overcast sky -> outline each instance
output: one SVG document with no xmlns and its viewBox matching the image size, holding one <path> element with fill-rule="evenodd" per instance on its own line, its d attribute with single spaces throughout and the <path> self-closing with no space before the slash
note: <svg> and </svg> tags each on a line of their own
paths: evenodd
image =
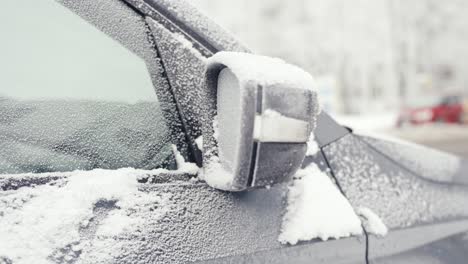
<svg viewBox="0 0 468 264">
<path fill-rule="evenodd" d="M 90 99 L 134 102 L 141 100 L 154 100 L 155 94 L 148 74 L 142 60 L 99 31 L 64 7 L 52 0 L 4 0 L 0 9 L 0 95 L 23 99 L 38 98 L 63 98 Z"/>
</svg>

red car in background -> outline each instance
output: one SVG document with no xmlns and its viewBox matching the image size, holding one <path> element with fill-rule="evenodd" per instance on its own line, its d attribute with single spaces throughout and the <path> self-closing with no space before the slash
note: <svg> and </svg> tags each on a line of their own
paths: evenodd
<svg viewBox="0 0 468 264">
<path fill-rule="evenodd" d="M 447 96 L 438 102 L 427 104 L 424 106 L 406 107 L 400 114 L 397 122 L 397 126 L 401 126 L 407 124 L 411 124 L 416 125 L 430 123 L 441 123 L 464 124 L 468 124 L 468 98 L 461 96 Z"/>
</svg>

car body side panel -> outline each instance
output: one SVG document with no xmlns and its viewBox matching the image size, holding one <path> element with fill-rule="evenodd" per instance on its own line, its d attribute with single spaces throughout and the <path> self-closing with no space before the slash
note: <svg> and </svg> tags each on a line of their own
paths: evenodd
<svg viewBox="0 0 468 264">
<path fill-rule="evenodd" d="M 282 217 L 285 209 L 284 196 L 287 186 L 283 184 L 271 188 L 239 193 L 229 193 L 215 190 L 203 183 L 189 180 L 189 175 L 183 177 L 179 175 L 175 181 L 166 175 L 145 175 L 149 182 L 139 184 L 139 191 L 166 198 L 164 203 L 140 205 L 135 210 L 131 218 L 140 219 L 131 232 L 124 231 L 113 235 L 97 235 L 95 231 L 112 212 L 118 209 L 115 202 L 100 202 L 95 204 L 91 223 L 79 229 L 81 250 L 77 253 L 68 255 L 74 257 L 68 262 L 95 263 L 183 263 L 201 261 L 210 261 L 207 263 L 265 263 L 266 261 L 274 263 L 362 263 L 365 255 L 365 236 L 353 237 L 340 240 L 320 241 L 312 241 L 293 246 L 282 245 L 277 240 L 281 231 Z M 22 183 L 22 194 L 46 184 L 53 186 L 50 195 L 67 185 L 67 176 L 61 177 L 57 174 L 43 176 L 44 182 L 32 186 L 27 176 Z M 6 188 L 18 181 L 18 176 L 12 177 L 0 176 L 0 188 Z M 17 194 L 14 190 L 0 192 L 0 203 L 13 200 Z M 56 251 L 67 255 L 68 247 Z M 21 210 L 19 207 L 12 210 Z"/>
</svg>

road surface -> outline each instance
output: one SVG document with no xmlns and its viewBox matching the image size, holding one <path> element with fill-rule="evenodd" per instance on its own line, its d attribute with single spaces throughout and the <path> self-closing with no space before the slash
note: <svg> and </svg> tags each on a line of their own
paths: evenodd
<svg viewBox="0 0 468 264">
<path fill-rule="evenodd" d="M 452 139 L 448 139 L 446 140 L 434 142 L 420 142 L 423 144 L 430 147 L 441 150 L 461 156 L 468 159 L 468 140 L 464 140 L 462 141 L 457 139 L 451 140 Z"/>
<path fill-rule="evenodd" d="M 429 126 L 411 127 L 389 131 L 390 135 L 397 137 L 420 144 L 464 157 L 468 159 L 468 126 L 448 125 L 427 125 Z"/>
</svg>

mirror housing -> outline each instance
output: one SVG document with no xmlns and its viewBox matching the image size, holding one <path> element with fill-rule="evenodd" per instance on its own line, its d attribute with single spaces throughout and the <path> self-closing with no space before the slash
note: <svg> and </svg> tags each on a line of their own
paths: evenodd
<svg viewBox="0 0 468 264">
<path fill-rule="evenodd" d="M 307 143 L 314 128 L 319 109 L 316 94 L 313 89 L 314 81 L 309 74 L 297 67 L 288 64 L 278 59 L 244 53 L 220 52 L 209 59 L 206 74 L 206 82 L 214 111 L 208 111 L 203 131 L 203 151 L 204 167 L 203 176 L 206 182 L 213 187 L 229 191 L 240 191 L 252 188 L 264 187 L 289 180 L 300 167 L 307 151 Z"/>
</svg>

